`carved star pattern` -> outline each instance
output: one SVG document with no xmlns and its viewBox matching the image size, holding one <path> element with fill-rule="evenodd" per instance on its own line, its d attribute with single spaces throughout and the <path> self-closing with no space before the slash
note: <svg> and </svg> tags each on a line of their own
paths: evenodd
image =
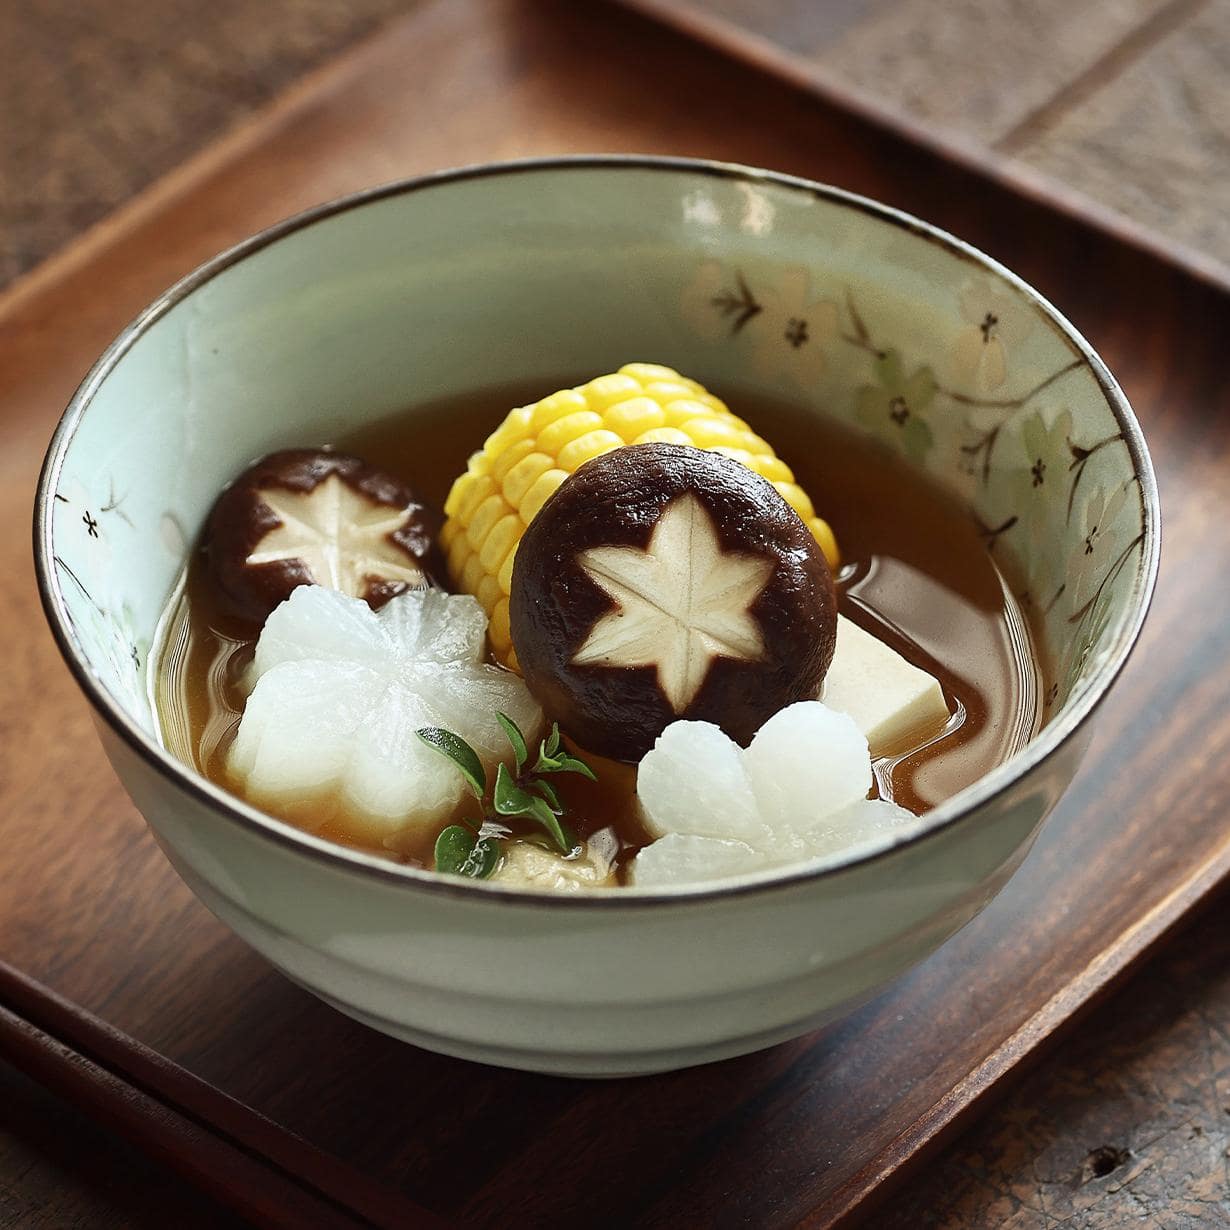
<svg viewBox="0 0 1230 1230">
<path fill-rule="evenodd" d="M 387 537 L 404 525 L 408 513 L 376 502 L 353 489 L 335 473 L 330 475 L 308 493 L 279 489 L 262 490 L 261 499 L 282 522 L 263 537 L 245 561 L 251 565 L 298 559 L 303 561 L 316 583 L 357 598 L 364 597 L 370 577 L 416 585 L 423 581 L 423 573 L 404 550 Z"/>
<path fill-rule="evenodd" d="M 762 629 L 749 610 L 768 582 L 775 566 L 772 559 L 723 550 L 710 514 L 693 495 L 683 495 L 669 503 L 655 526 L 646 548 L 607 546 L 586 549 L 577 558 L 584 572 L 619 605 L 599 618 L 572 659 L 573 664 L 612 667 L 656 666 L 660 689 L 676 714 L 683 712 L 700 690 L 716 657 L 755 661 L 764 654 Z"/>
</svg>

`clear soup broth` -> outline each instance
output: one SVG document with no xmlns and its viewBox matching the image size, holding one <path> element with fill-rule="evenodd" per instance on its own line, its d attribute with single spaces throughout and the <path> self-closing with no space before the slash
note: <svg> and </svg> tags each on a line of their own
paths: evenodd
<svg viewBox="0 0 1230 1230">
<path fill-rule="evenodd" d="M 1017 752 L 1038 730 L 1042 678 L 1029 624 L 967 511 L 944 491 L 878 445 L 797 406 L 721 390 L 731 408 L 772 444 L 834 530 L 844 561 L 838 578 L 839 611 L 941 681 L 951 716 L 946 728 L 922 746 L 875 762 L 876 791 L 919 814 L 944 801 Z M 171 752 L 226 789 L 234 789 L 225 765 L 243 707 L 242 679 L 260 629 L 225 617 L 216 609 L 198 552 L 166 618 L 152 685 L 163 741 Z M 288 439 L 282 446 L 332 444 L 406 480 L 423 500 L 441 508 L 453 480 L 509 410 L 577 380 L 480 392 L 414 408 L 327 443 Z M 619 839 L 621 865 L 648 840 L 636 816 L 634 768 L 590 757 L 600 776 L 597 785 L 575 776 L 559 782 L 570 825 L 580 838 L 611 827 Z M 281 817 L 328 838 L 355 845 L 333 817 L 307 808 Z M 433 835 L 414 845 L 374 851 L 416 865 L 431 867 Z"/>
</svg>

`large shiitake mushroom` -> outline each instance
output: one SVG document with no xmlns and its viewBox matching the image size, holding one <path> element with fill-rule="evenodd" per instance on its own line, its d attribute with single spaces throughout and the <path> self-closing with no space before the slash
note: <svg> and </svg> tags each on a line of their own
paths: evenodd
<svg viewBox="0 0 1230 1230">
<path fill-rule="evenodd" d="M 745 745 L 766 719 L 786 705 L 816 695 L 834 653 L 837 614 L 831 573 L 812 535 L 771 484 L 735 460 L 694 447 L 648 443 L 616 450 L 583 464 L 546 503 L 524 533 L 515 560 L 510 601 L 511 636 L 524 678 L 546 711 L 584 748 L 619 760 L 639 760 L 668 723 L 680 719 L 708 720 Z"/>
<path fill-rule="evenodd" d="M 203 544 L 209 571 L 223 609 L 241 619 L 260 622 L 299 585 L 319 584 L 365 600 L 374 607 L 406 589 L 430 584 L 439 571 L 434 558 L 434 536 L 440 520 L 401 481 L 355 457 L 320 449 L 290 449 L 268 455 L 244 470 L 217 499 L 206 526 Z"/>
</svg>

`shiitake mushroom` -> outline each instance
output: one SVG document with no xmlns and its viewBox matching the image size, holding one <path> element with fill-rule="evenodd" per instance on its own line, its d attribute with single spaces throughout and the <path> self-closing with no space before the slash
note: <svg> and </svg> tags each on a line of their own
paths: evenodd
<svg viewBox="0 0 1230 1230">
<path fill-rule="evenodd" d="M 615 759 L 637 761 L 670 722 L 681 719 L 708 720 L 745 745 L 768 717 L 790 703 L 815 696 L 832 659 L 836 641 L 836 604 L 831 572 L 811 533 L 772 485 L 739 462 L 715 452 L 671 444 L 648 444 L 617 449 L 583 464 L 542 507 L 520 541 L 513 570 L 510 601 L 511 637 L 524 678 L 544 708 L 583 748 Z"/>
<path fill-rule="evenodd" d="M 440 516 L 420 501 L 405 483 L 358 458 L 329 450 L 300 448 L 270 453 L 244 470 L 217 499 L 207 523 L 202 546 L 221 608 L 235 617 L 259 623 L 300 584 L 321 584 L 367 601 L 373 608 L 406 589 L 432 584 L 443 571 L 434 544 Z"/>
</svg>

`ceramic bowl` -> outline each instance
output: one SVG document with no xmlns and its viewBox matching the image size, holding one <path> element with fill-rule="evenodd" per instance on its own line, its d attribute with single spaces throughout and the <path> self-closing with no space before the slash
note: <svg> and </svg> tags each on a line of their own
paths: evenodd
<svg viewBox="0 0 1230 1230">
<path fill-rule="evenodd" d="M 211 261 L 156 300 L 109 348 L 76 393 L 52 442 L 37 497 L 36 556 L 47 615 L 67 661 L 93 705 L 110 760 L 175 868 L 210 909 L 292 979 L 361 1021 L 428 1049 L 543 1072 L 612 1075 L 666 1070 L 749 1051 L 799 1034 L 860 1002 L 967 922 L 1010 877 L 1080 761 L 1091 713 L 1123 664 L 1144 619 L 1158 564 L 1158 499 L 1144 441 L 1123 395 L 1088 343 L 1038 294 L 993 260 L 919 220 L 833 188 L 740 167 L 668 159 L 580 158 L 467 169 L 380 188 L 293 217 Z M 157 742 L 149 695 L 150 644 L 213 497 L 247 461 L 278 446 L 333 438 L 403 407 L 478 388 L 607 371 L 633 358 L 669 364 L 720 390 L 732 386 L 798 402 L 876 436 L 959 495 L 1034 616 L 1047 664 L 1044 727 L 1022 752 L 894 838 L 806 868 L 721 886 L 555 897 L 447 880 L 322 841 L 259 813 L 170 757 Z"/>
</svg>

